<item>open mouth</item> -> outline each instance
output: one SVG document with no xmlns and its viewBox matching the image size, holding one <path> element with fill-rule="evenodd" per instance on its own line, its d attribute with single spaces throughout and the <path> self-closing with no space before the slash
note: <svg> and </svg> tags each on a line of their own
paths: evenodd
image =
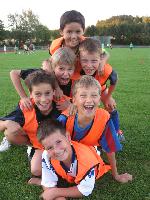
<svg viewBox="0 0 150 200">
<path fill-rule="evenodd" d="M 73 40 L 72 39 L 71 44 L 74 46 L 78 45 L 79 41 L 77 40 Z"/>
<path fill-rule="evenodd" d="M 70 79 L 68 78 L 61 78 L 61 84 L 65 85 L 68 84 L 68 83 Z"/>
<path fill-rule="evenodd" d="M 40 109 L 44 110 L 49 108 L 49 104 L 50 106 L 49 102 L 48 104 L 39 104 Z"/>
<path fill-rule="evenodd" d="M 86 105 L 88 106 L 84 106 L 84 109 L 89 112 L 90 112 L 94 109 L 94 105 Z"/>
<path fill-rule="evenodd" d="M 85 73 L 88 75 L 93 75 L 95 71 L 92 69 L 85 69 Z"/>
</svg>

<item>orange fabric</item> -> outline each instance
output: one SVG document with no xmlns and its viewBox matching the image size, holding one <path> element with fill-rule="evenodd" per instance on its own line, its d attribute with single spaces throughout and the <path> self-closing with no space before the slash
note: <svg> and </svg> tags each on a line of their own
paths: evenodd
<svg viewBox="0 0 150 200">
<path fill-rule="evenodd" d="M 110 117 L 110 114 L 105 110 L 101 108 L 98 108 L 96 111 L 93 124 L 91 128 L 86 136 L 80 140 L 80 142 L 86 145 L 93 146 L 99 146 L 99 140 L 105 128 L 106 124 Z M 70 133 L 72 140 L 73 138 L 73 131 L 75 116 L 68 116 L 68 118 L 66 124 L 66 130 Z M 62 114 L 66 115 L 66 116 L 68 115 L 67 112 L 63 112 Z"/>
<path fill-rule="evenodd" d="M 64 39 L 63 37 L 59 37 L 61 38 L 56 38 L 58 39 L 53 40 L 49 50 L 51 54 L 52 56 L 56 50 L 61 47 L 62 47 Z M 80 38 L 82 42 L 85 38 L 86 37 L 82 36 Z"/>
<path fill-rule="evenodd" d="M 50 54 L 53 55 L 56 50 L 61 47 L 64 39 L 65 38 L 61 37 L 60 38 L 53 40 L 51 45 L 50 48 Z"/>
<path fill-rule="evenodd" d="M 43 148 L 42 144 L 40 144 L 37 138 L 37 133 L 38 123 L 36 119 L 36 113 L 34 107 L 31 111 L 25 110 L 22 111 L 25 119 L 25 123 L 23 127 L 24 132 L 25 131 L 29 138 L 31 143 L 32 144 L 34 148 L 43 149 Z M 32 101 L 32 102 L 34 106 L 33 99 Z"/>
<path fill-rule="evenodd" d="M 77 173 L 76 177 L 72 177 L 65 172 L 65 171 L 60 164 L 60 161 L 51 159 L 51 163 L 53 166 L 57 174 L 58 174 L 63 178 L 67 180 L 68 182 L 73 183 L 73 182 L 77 184 L 84 178 L 90 169 L 95 168 L 96 178 L 97 179 L 109 170 L 110 170 L 110 166 L 109 165 L 105 165 L 103 161 L 100 156 L 96 153 L 96 151 L 94 147 L 90 147 L 79 143 L 74 141 L 72 141 L 72 144 L 74 148 L 76 154 L 77 162 Z"/>
<path fill-rule="evenodd" d="M 55 97 L 53 100 L 57 103 L 62 103 L 67 100 L 71 100 L 72 98 L 65 95 L 63 95 L 59 100 L 55 100 Z"/>
<path fill-rule="evenodd" d="M 109 77 L 112 72 L 112 68 L 111 65 L 107 64 L 105 64 L 103 74 L 102 75 L 98 75 L 98 71 L 97 74 L 96 72 L 95 79 L 98 80 L 102 88 L 102 93 L 106 88 L 106 83 Z"/>
<path fill-rule="evenodd" d="M 102 92 L 106 89 L 106 83 L 109 77 L 112 72 L 112 68 L 111 65 L 107 64 L 105 64 L 103 73 L 102 75 L 98 75 L 98 72 L 96 72 L 95 79 L 98 80 L 101 86 Z M 80 79 L 81 76 L 79 71 L 75 71 L 75 72 L 71 78 L 72 80 L 76 80 Z"/>
</svg>

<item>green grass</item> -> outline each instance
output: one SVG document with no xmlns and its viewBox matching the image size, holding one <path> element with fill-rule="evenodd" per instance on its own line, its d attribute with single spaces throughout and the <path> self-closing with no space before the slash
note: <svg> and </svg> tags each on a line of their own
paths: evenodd
<svg viewBox="0 0 150 200">
<path fill-rule="evenodd" d="M 150 84 L 150 49 L 146 48 L 140 48 L 138 49 L 133 49 L 132 53 L 129 49 L 114 49 L 109 51 L 111 55 L 110 59 L 110 63 L 119 75 L 118 85 L 114 94 L 114 98 L 116 99 L 120 115 L 121 127 L 124 131 L 126 139 L 126 143 L 124 143 L 123 151 L 117 154 L 118 168 L 120 172 L 128 172 L 133 174 L 133 182 L 126 184 L 120 184 L 113 180 L 110 174 L 107 174 L 97 181 L 96 186 L 91 196 L 83 199 L 108 200 L 118 200 L 122 199 L 127 200 L 150 200 L 150 161 L 149 146 L 150 114 L 149 115 L 150 107 L 150 92 L 149 88 Z M 0 154 L 0 200 L 33 200 L 38 199 L 41 189 L 37 187 L 27 185 L 26 183 L 30 175 L 29 165 L 27 159 L 25 147 L 17 147 L 13 146 L 9 151 Z M 42 60 L 49 57 L 48 52 L 44 51 L 40 51 L 32 55 L 16 55 L 12 53 L 5 54 L 1 53 L 0 56 L 0 117 L 11 111 L 19 99 L 11 83 L 9 76 L 10 70 L 17 68 L 19 69 L 24 68 L 37 67 L 41 65 Z M 1 134 L 0 139 L 4 136 Z"/>
</svg>

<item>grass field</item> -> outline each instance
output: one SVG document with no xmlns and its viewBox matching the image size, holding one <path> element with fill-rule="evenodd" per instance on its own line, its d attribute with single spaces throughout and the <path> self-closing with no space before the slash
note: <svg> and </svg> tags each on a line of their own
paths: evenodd
<svg viewBox="0 0 150 200">
<path fill-rule="evenodd" d="M 124 145 L 123 151 L 117 154 L 118 168 L 120 172 L 125 172 L 127 171 L 133 175 L 133 182 L 126 184 L 120 184 L 112 179 L 111 174 L 107 174 L 97 181 L 94 191 L 90 197 L 83 199 L 100 200 L 150 200 L 150 138 L 149 134 L 150 128 L 150 55 L 150 49 L 146 48 L 133 49 L 132 53 L 129 49 L 114 49 L 110 51 L 111 56 L 110 59 L 110 63 L 118 73 L 119 77 L 119 82 L 113 97 L 117 100 L 118 109 L 120 114 L 121 128 L 125 132 L 126 142 Z M 26 151 L 26 147 L 17 147 L 13 146 L 8 152 L 0 153 L 0 200 L 34 200 L 39 199 L 39 195 L 42 190 L 35 186 L 30 186 L 26 184 L 30 176 L 29 164 L 27 160 Z M 0 56 L 0 117 L 11 111 L 17 103 L 19 98 L 15 90 L 12 85 L 9 76 L 10 69 L 15 69 L 31 68 L 40 66 L 42 61 L 48 57 L 48 52 L 44 51 L 40 51 L 35 54 L 29 55 L 16 55 L 12 53 L 5 54 L 1 53 Z M 2 133 L 0 136 L 0 142 L 3 136 Z"/>
</svg>

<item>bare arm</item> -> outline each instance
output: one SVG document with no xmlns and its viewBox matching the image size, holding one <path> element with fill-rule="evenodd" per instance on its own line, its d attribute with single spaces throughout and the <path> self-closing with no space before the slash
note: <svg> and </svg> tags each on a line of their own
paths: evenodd
<svg viewBox="0 0 150 200">
<path fill-rule="evenodd" d="M 11 70 L 10 75 L 11 80 L 15 88 L 21 99 L 21 108 L 24 109 L 24 108 L 29 110 L 32 109 L 32 104 L 29 97 L 28 96 L 25 91 L 23 87 L 21 82 L 21 78 L 20 76 L 21 70 Z"/>
<path fill-rule="evenodd" d="M 20 77 L 21 70 L 11 70 L 10 75 L 11 80 L 16 90 L 20 97 L 20 98 L 24 98 L 28 96 L 27 95 L 23 87 L 21 82 Z"/>
<path fill-rule="evenodd" d="M 116 159 L 115 156 L 115 152 L 111 152 L 113 153 L 107 153 L 108 160 L 109 160 L 112 171 L 112 174 L 115 180 L 122 183 L 127 183 L 128 181 L 132 181 L 132 175 L 131 175 L 127 173 L 122 174 L 118 174 L 117 165 Z"/>
<path fill-rule="evenodd" d="M 74 187 L 64 188 L 51 188 L 44 191 L 41 195 L 41 197 L 45 200 L 52 200 L 63 197 L 65 198 L 66 197 L 79 198 L 83 196 L 78 189 L 77 186 L 72 186 Z"/>
</svg>

